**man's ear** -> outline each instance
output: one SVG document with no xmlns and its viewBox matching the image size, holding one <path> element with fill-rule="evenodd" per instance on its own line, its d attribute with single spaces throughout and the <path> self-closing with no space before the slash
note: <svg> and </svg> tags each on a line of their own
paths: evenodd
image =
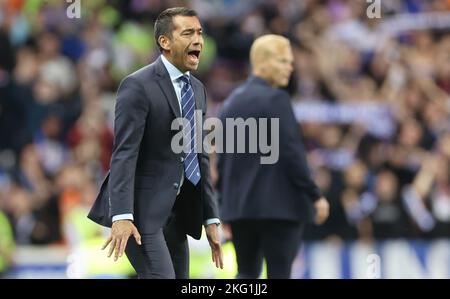
<svg viewBox="0 0 450 299">
<path fill-rule="evenodd" d="M 159 44 L 165 51 L 169 51 L 170 49 L 171 43 L 170 39 L 166 36 L 164 35 L 160 35 L 158 39 Z"/>
</svg>

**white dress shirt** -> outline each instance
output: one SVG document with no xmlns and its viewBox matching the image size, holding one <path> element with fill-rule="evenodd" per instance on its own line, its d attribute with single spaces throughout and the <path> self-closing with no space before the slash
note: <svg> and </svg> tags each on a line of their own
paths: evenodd
<svg viewBox="0 0 450 299">
<path fill-rule="evenodd" d="M 189 71 L 185 72 L 184 74 L 179 70 L 162 55 L 161 54 L 161 59 L 165 67 L 168 72 L 173 86 L 178 100 L 180 112 L 181 112 L 181 98 L 182 82 L 178 78 L 184 75 L 189 77 L 190 75 Z M 120 220 L 134 220 L 133 214 L 129 213 L 125 214 L 114 215 L 112 218 L 112 222 Z M 213 223 L 220 224 L 220 220 L 217 218 L 212 218 L 206 220 L 204 224 L 208 225 Z M 181 187 L 184 181 L 184 169 L 181 174 L 180 184 L 178 189 L 177 194 L 178 195 L 181 189 Z"/>
</svg>

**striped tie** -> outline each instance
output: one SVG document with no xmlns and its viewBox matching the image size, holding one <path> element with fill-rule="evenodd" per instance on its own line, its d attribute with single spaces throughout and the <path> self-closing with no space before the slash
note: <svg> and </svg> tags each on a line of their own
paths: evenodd
<svg viewBox="0 0 450 299">
<path fill-rule="evenodd" d="M 197 155 L 194 151 L 196 144 L 196 140 L 195 119 L 194 115 L 195 107 L 195 102 L 194 93 L 189 80 L 188 76 L 182 76 L 178 79 L 184 83 L 181 92 L 181 98 L 182 116 L 189 121 L 191 129 L 190 135 L 187 131 L 184 132 L 184 136 L 190 137 L 189 148 L 185 152 L 184 166 L 185 174 L 186 178 L 195 186 L 201 179 Z"/>
</svg>

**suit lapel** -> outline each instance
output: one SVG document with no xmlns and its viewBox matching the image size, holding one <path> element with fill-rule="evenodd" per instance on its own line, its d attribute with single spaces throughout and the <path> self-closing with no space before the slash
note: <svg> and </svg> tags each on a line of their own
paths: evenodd
<svg viewBox="0 0 450 299">
<path fill-rule="evenodd" d="M 179 103 L 175 93 L 175 91 L 168 73 L 163 64 L 160 57 L 156 60 L 157 66 L 157 73 L 160 79 L 158 82 L 176 118 L 182 117 L 181 116 L 181 111 L 180 113 Z"/>
<path fill-rule="evenodd" d="M 178 100 L 176 96 L 174 88 L 169 75 L 160 58 L 159 57 L 156 61 L 157 66 L 156 70 L 158 75 L 160 79 L 158 82 L 172 110 L 176 117 L 181 117 L 181 113 Z M 200 85 L 196 82 L 191 77 L 191 82 L 194 94 L 196 105 L 196 109 L 200 109 L 203 110 L 203 90 Z"/>
</svg>

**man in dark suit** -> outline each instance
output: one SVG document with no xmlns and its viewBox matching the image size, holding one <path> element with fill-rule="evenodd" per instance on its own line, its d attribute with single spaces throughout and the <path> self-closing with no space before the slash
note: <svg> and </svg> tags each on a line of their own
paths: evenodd
<svg viewBox="0 0 450 299">
<path fill-rule="evenodd" d="M 204 85 L 189 72 L 197 69 L 203 45 L 202 29 L 195 11 L 185 8 L 170 8 L 161 13 L 155 23 L 155 38 L 162 55 L 153 63 L 129 75 L 121 82 L 117 95 L 114 130 L 115 138 L 109 174 L 103 183 L 95 203 L 88 217 L 99 224 L 112 227 L 111 234 L 103 248 L 110 246 L 108 257 L 114 252 L 115 261 L 125 252 L 140 278 L 188 278 L 189 268 L 189 254 L 186 234 L 199 240 L 203 224 L 212 250 L 212 257 L 217 267 L 223 267 L 222 254 L 218 232 L 219 221 L 216 201 L 211 184 L 208 155 L 195 151 L 195 135 L 203 127 L 193 110 L 201 110 L 204 116 L 206 109 L 206 93 Z M 179 154 L 171 147 L 172 140 L 178 132 L 171 130 L 172 121 L 181 117 L 185 118 L 192 128 L 191 132 L 183 131 L 190 141 L 186 151 Z"/>
<path fill-rule="evenodd" d="M 277 163 L 261 164 L 262 157 L 267 156 L 260 153 L 224 153 L 218 155 L 218 168 L 219 176 L 218 187 L 221 192 L 221 219 L 231 225 L 232 238 L 236 252 L 238 268 L 238 278 L 258 278 L 261 273 L 263 258 L 266 258 L 268 278 L 290 278 L 292 264 L 298 251 L 304 225 L 313 218 L 313 206 L 315 210 L 316 223 L 322 223 L 328 216 L 329 205 L 326 199 L 320 195 L 318 188 L 311 178 L 306 159 L 298 124 L 295 118 L 288 93 L 277 88 L 286 86 L 293 70 L 293 56 L 289 41 L 283 37 L 275 35 L 266 35 L 259 38 L 253 43 L 250 54 L 253 75 L 241 86 L 234 91 L 225 102 L 221 112 L 221 120 L 241 118 L 245 120 L 255 119 L 260 123 L 261 119 L 278 119 L 279 129 L 274 136 L 265 132 L 258 132 L 259 137 L 267 133 L 266 139 L 274 143 L 279 139 L 279 144 L 271 144 L 272 149 L 277 146 L 279 155 Z M 224 126 L 225 144 L 237 141 L 227 139 L 231 135 L 227 130 L 228 126 Z M 246 135 L 245 144 L 249 147 L 249 135 Z M 269 122 L 273 127 L 276 123 Z M 272 132 L 272 126 L 267 131 Z"/>
</svg>

